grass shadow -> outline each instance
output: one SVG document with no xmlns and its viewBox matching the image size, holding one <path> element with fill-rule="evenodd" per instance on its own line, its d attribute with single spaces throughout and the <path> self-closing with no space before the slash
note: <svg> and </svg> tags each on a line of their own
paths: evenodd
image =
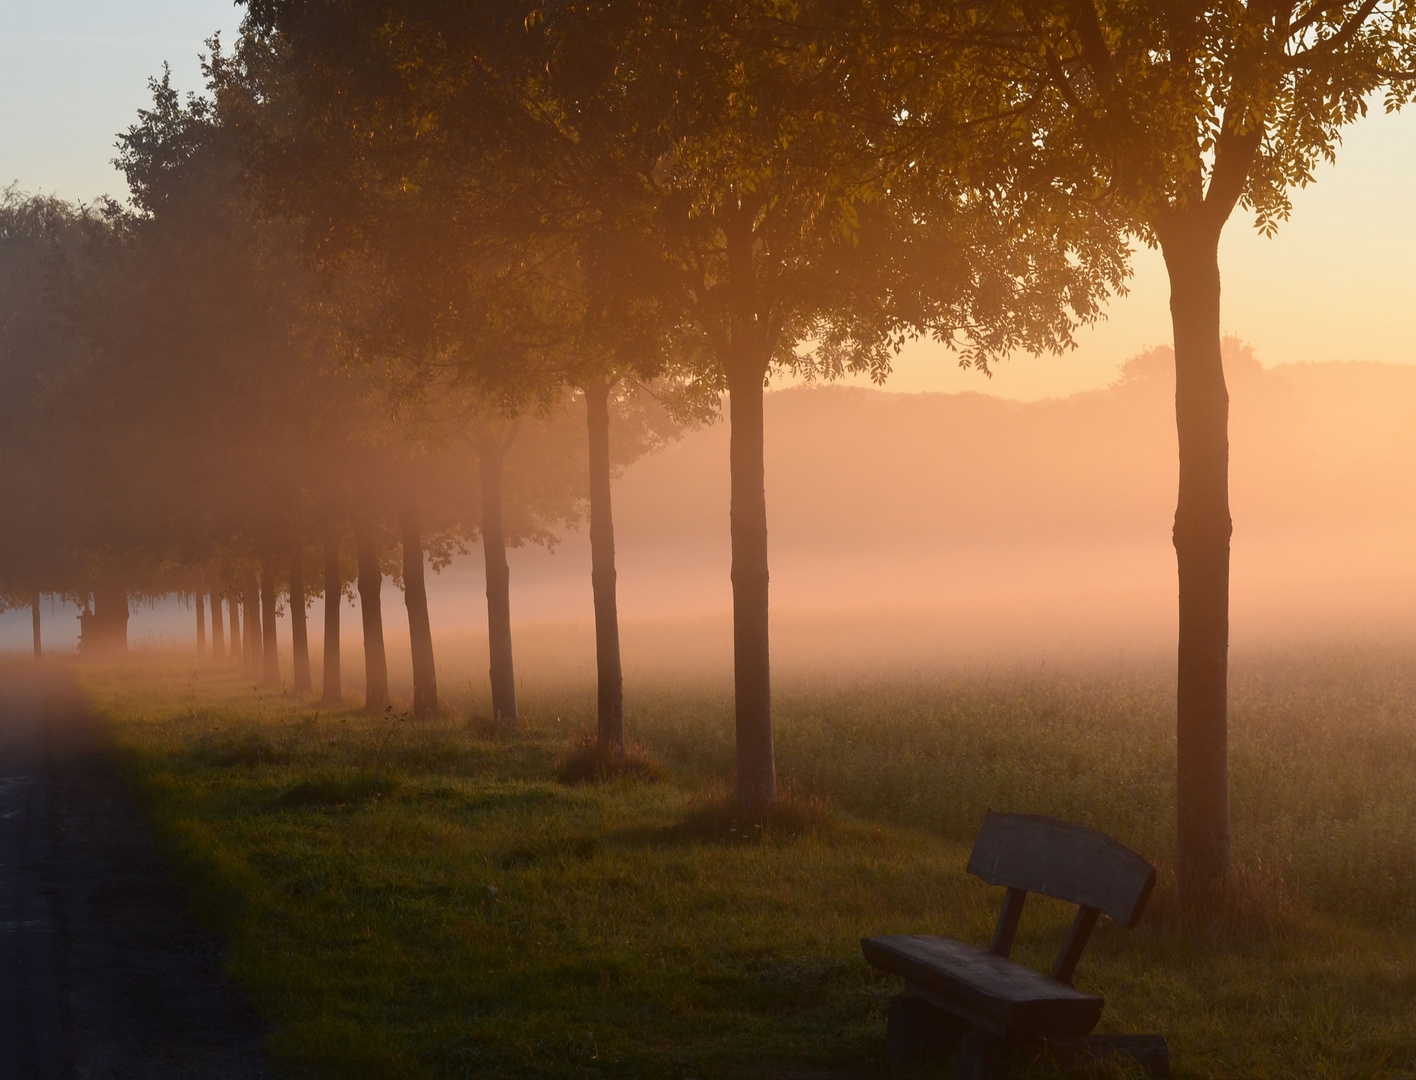
<svg viewBox="0 0 1416 1080">
<path fill-rule="evenodd" d="M 1142 919 L 1142 925 L 1161 935 L 1186 937 L 1214 946 L 1230 946 L 1266 942 L 1300 931 L 1310 914 L 1287 886 L 1281 873 L 1267 866 L 1235 864 L 1229 878 L 1216 882 L 1198 901 L 1182 907 L 1175 868 L 1167 863 L 1157 865 L 1158 881 Z"/>
<path fill-rule="evenodd" d="M 715 790 L 692 797 L 682 820 L 667 826 L 644 826 L 619 830 L 611 835 L 616 842 L 631 846 L 665 847 L 698 844 L 733 845 L 756 844 L 776 844 L 835 832 L 838 828 L 828 800 L 820 796 L 779 788 L 778 798 L 771 808 L 755 813 L 744 812 L 730 791 Z"/>
<path fill-rule="evenodd" d="M 278 801 L 281 806 L 287 808 L 348 807 L 378 800 L 392 793 L 400 784 L 396 778 L 377 772 L 355 771 L 328 771 L 316 774 L 283 792 Z"/>
<path fill-rule="evenodd" d="M 606 782 L 618 780 L 637 780 L 647 782 L 658 782 L 668 778 L 667 770 L 646 752 L 637 747 L 605 749 L 601 747 L 594 733 L 586 733 L 581 736 L 575 748 L 558 762 L 557 770 L 559 782 L 569 785 Z"/>
</svg>

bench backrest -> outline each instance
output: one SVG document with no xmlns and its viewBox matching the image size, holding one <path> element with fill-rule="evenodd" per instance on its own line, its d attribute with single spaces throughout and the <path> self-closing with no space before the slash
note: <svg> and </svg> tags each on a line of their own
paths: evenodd
<svg viewBox="0 0 1416 1080">
<path fill-rule="evenodd" d="M 1138 922 L 1157 879 L 1153 865 L 1104 833 L 1040 815 L 987 812 L 966 869 L 989 884 L 1038 893 L 1101 911 L 1128 929 Z"/>
</svg>

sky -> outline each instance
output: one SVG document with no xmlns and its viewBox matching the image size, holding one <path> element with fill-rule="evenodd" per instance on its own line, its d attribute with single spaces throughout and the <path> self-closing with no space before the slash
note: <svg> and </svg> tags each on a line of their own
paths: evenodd
<svg viewBox="0 0 1416 1080">
<path fill-rule="evenodd" d="M 1319 167 L 1315 184 L 1293 194 L 1294 215 L 1273 240 L 1260 237 L 1240 212 L 1231 220 L 1221 245 L 1224 329 L 1252 343 L 1264 364 L 1355 359 L 1416 364 L 1409 323 L 1416 309 L 1412 252 L 1416 252 L 1416 207 L 1409 178 L 1416 174 L 1416 109 L 1392 118 L 1377 111 L 1348 129 L 1336 165 Z M 0 0 L 0 185 L 16 182 L 22 189 L 84 200 L 122 192 L 121 178 L 111 165 L 114 138 L 149 100 L 146 83 L 168 61 L 179 89 L 200 88 L 199 52 L 214 30 L 233 38 L 241 11 L 224 0 Z M 969 390 L 1027 400 L 1108 386 L 1125 360 L 1148 346 L 1169 343 L 1168 287 L 1159 253 L 1137 251 L 1129 295 L 1111 302 L 1106 322 L 1080 333 L 1078 350 L 1061 357 L 1010 357 L 991 378 L 959 370 L 947 351 L 926 342 L 912 346 L 901 357 L 887 388 L 904 392 Z"/>
</svg>

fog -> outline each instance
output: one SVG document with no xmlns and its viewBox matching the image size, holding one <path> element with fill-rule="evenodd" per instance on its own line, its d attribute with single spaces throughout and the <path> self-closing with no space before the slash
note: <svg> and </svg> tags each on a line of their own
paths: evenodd
<svg viewBox="0 0 1416 1080">
<path fill-rule="evenodd" d="M 806 386 L 768 394 L 766 464 L 771 552 L 773 661 L 779 677 L 917 672 L 968 665 L 1156 659 L 1174 649 L 1176 577 L 1169 531 L 1176 487 L 1172 362 L 1164 348 L 1135 359 L 1112 388 L 1025 404 L 983 394 L 899 394 L 859 388 Z M 1231 395 L 1232 645 L 1237 650 L 1326 642 L 1403 642 L 1416 635 L 1416 368 L 1363 362 L 1262 366 L 1232 341 L 1225 359 Z M 623 650 L 628 681 L 729 676 L 732 658 L 726 422 L 718 422 L 630 465 L 614 485 Z M 593 679 L 594 646 L 587 534 L 562 528 L 553 547 L 526 545 L 510 552 L 517 670 L 520 680 Z M 477 683 L 485 677 L 486 635 L 481 552 L 475 549 L 429 580 L 431 617 L 444 684 Z M 134 605 L 129 638 L 135 648 L 192 647 L 192 609 L 170 601 Z M 397 588 L 384 580 L 385 625 L 395 691 L 408 682 L 407 632 Z M 44 601 L 46 647 L 71 651 L 78 633 L 75 612 Z M 346 600 L 344 659 L 350 687 L 361 674 L 358 610 Z M 29 648 L 29 612 L 0 616 L 3 648 Z M 282 661 L 288 666 L 288 619 L 281 618 Z M 311 626 L 319 626 L 321 600 L 314 601 Z"/>
</svg>

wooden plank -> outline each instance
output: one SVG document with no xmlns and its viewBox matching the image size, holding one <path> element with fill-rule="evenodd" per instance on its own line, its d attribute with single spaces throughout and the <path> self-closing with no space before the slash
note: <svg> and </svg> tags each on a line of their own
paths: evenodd
<svg viewBox="0 0 1416 1080">
<path fill-rule="evenodd" d="M 1040 815 L 1002 814 L 987 812 L 966 869 L 988 883 L 1039 893 L 1102 911 L 1125 927 L 1133 927 L 1139 920 L 1156 881 L 1155 869 L 1147 861 L 1106 834 Z"/>
<path fill-rule="evenodd" d="M 1052 979 L 1036 971 L 950 937 L 918 935 L 893 935 L 862 939 L 861 946 L 868 962 L 880 970 L 892 972 L 933 993 L 947 1009 L 951 1002 L 1000 1026 L 1011 1037 L 1031 1038 L 1079 1036 L 1090 1032 L 1100 1017 L 1105 1000 Z"/>
<path fill-rule="evenodd" d="M 1001 1036 L 1006 1035 L 1007 1030 L 1004 1024 L 992 1018 L 965 1007 L 956 1000 L 952 1000 L 906 979 L 904 983 L 904 995 L 923 1001 L 935 1009 L 945 1012 L 957 1018 L 967 1026 L 977 1028 Z"/>
</svg>

